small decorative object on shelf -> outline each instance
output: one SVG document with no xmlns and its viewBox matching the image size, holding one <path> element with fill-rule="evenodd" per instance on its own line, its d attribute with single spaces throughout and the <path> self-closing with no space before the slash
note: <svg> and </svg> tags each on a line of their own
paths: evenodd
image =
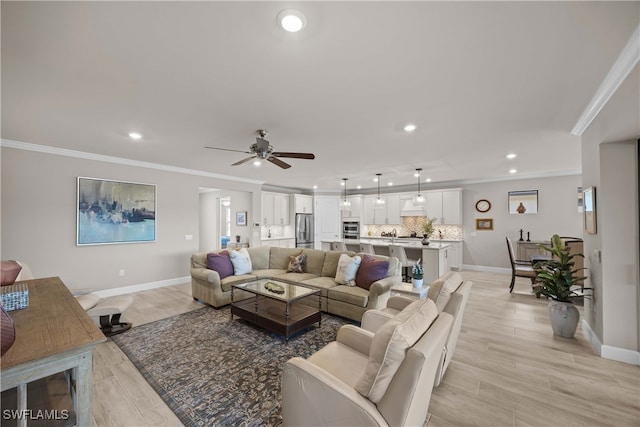
<svg viewBox="0 0 640 427">
<path fill-rule="evenodd" d="M 29 294 L 26 282 L 21 282 L 7 286 L 3 286 L 1 289 L 1 296 L 3 305 L 6 311 L 12 311 L 26 308 L 29 304 Z"/>
<path fill-rule="evenodd" d="M 523 229 L 520 229 L 519 232 L 520 232 L 520 236 L 519 241 L 524 241 L 523 236 Z"/>
<path fill-rule="evenodd" d="M 423 268 L 421 264 L 421 259 L 419 259 L 413 264 L 412 271 L 412 278 L 413 286 L 418 289 L 422 287 L 423 285 L 423 279 L 424 273 Z"/>
<path fill-rule="evenodd" d="M 531 241 L 530 238 L 530 232 L 527 232 L 527 240 L 525 241 L 529 242 Z"/>
<path fill-rule="evenodd" d="M 279 284 L 274 282 L 268 281 L 265 285 L 265 289 L 266 289 L 271 292 L 278 294 L 283 294 L 285 291 L 282 285 Z"/>
</svg>

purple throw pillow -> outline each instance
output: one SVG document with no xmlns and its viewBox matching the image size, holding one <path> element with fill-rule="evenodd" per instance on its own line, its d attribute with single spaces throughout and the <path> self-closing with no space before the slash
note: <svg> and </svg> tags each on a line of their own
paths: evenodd
<svg viewBox="0 0 640 427">
<path fill-rule="evenodd" d="M 212 270 L 218 272 L 220 279 L 224 279 L 225 277 L 232 276 L 234 273 L 233 265 L 230 258 L 228 251 L 223 251 L 219 253 L 207 253 L 207 267 Z"/>
<path fill-rule="evenodd" d="M 0 285 L 4 286 L 13 284 L 22 269 L 22 267 L 18 262 L 13 260 L 7 261 L 0 261 L 1 281 Z"/>
<path fill-rule="evenodd" d="M 9 315 L 4 308 L 0 302 L 0 337 L 1 341 L 0 350 L 0 355 L 4 355 L 7 350 L 12 346 L 15 340 L 15 331 L 13 319 Z"/>
<path fill-rule="evenodd" d="M 361 263 L 356 275 L 355 281 L 357 286 L 368 290 L 373 282 L 385 278 L 387 274 L 389 266 L 389 260 L 380 260 L 366 254 L 362 256 Z"/>
</svg>

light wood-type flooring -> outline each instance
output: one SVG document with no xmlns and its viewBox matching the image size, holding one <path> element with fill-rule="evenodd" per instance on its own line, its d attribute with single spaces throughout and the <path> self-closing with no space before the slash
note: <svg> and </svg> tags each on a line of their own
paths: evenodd
<svg viewBox="0 0 640 427">
<path fill-rule="evenodd" d="M 509 275 L 463 270 L 463 277 L 474 282 L 464 317 L 462 329 L 454 356 L 442 383 L 433 393 L 429 406 L 431 427 L 472 426 L 640 426 L 640 367 L 604 359 L 595 355 L 580 326 L 574 339 L 554 337 L 547 316 L 547 302 L 530 294 L 530 281 L 518 279 L 513 295 L 508 293 Z M 94 360 L 94 380 L 93 413 L 96 426 L 181 426 L 180 422 L 168 408 L 114 343 L 110 340 L 97 348 Z M 135 302 L 123 318 L 138 325 L 196 309 L 203 305 L 192 300 L 189 283 L 134 294 Z"/>
</svg>

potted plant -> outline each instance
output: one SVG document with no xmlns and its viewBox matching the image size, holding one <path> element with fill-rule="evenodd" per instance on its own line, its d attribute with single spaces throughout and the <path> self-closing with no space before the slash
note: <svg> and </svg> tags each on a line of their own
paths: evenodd
<svg viewBox="0 0 640 427">
<path fill-rule="evenodd" d="M 565 246 L 558 235 L 553 235 L 550 247 L 539 245 L 542 249 L 551 253 L 552 259 L 537 262 L 534 266 L 536 275 L 534 292 L 538 295 L 542 295 L 550 299 L 548 308 L 550 319 L 554 334 L 569 338 L 574 336 L 579 319 L 579 310 L 573 305 L 572 297 L 584 296 L 576 291 L 578 287 L 586 277 L 576 275 L 585 268 L 575 269 L 573 260 L 576 256 L 585 257 L 581 254 L 571 254 L 569 248 Z M 581 291 L 589 288 L 580 287 Z"/>
<path fill-rule="evenodd" d="M 436 217 L 432 218 L 427 217 L 425 222 L 423 225 L 423 237 L 422 244 L 425 245 L 429 245 L 429 237 L 433 234 L 434 230 L 434 225 L 433 225 L 437 218 Z"/>
<path fill-rule="evenodd" d="M 423 284 L 423 280 L 424 274 L 423 268 L 421 264 L 421 259 L 419 259 L 413 264 L 412 271 L 412 282 L 414 287 L 418 289 L 422 288 Z"/>
</svg>

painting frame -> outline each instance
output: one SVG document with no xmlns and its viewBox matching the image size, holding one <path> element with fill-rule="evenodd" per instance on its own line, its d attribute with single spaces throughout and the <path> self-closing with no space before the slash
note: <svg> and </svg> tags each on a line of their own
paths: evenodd
<svg viewBox="0 0 640 427">
<path fill-rule="evenodd" d="M 236 212 L 236 225 L 239 226 L 247 226 L 247 211 L 240 211 Z"/>
<path fill-rule="evenodd" d="M 78 176 L 76 184 L 76 246 L 84 246 L 137 243 L 152 243 L 157 241 L 157 223 L 156 219 L 157 203 L 157 186 L 152 184 L 110 179 Z"/>
<path fill-rule="evenodd" d="M 538 190 L 521 190 L 517 191 L 508 191 L 508 208 L 509 214 L 537 214 L 539 211 L 539 207 Z"/>
<path fill-rule="evenodd" d="M 493 229 L 493 218 L 476 218 L 476 230 L 483 231 L 492 231 Z"/>
<path fill-rule="evenodd" d="M 583 208 L 584 226 L 584 230 L 589 234 L 597 234 L 597 222 L 596 187 L 588 187 L 583 189 Z"/>
</svg>

